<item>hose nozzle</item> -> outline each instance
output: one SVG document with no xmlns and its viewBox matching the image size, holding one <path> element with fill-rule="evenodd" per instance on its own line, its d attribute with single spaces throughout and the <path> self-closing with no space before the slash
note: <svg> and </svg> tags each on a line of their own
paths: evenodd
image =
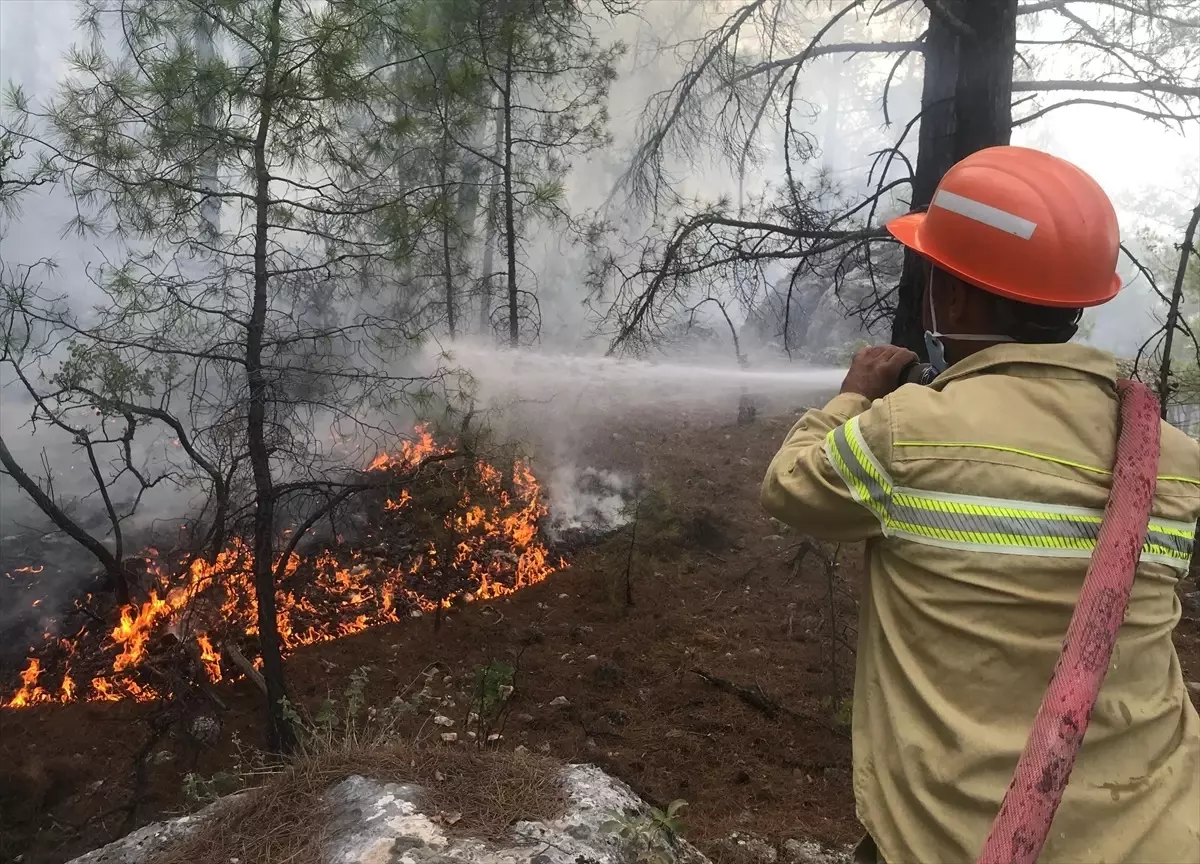
<svg viewBox="0 0 1200 864">
<path fill-rule="evenodd" d="M 937 376 L 937 372 L 931 364 L 912 360 L 899 372 L 898 381 L 899 386 L 910 383 L 922 385 L 929 385 Z"/>
</svg>

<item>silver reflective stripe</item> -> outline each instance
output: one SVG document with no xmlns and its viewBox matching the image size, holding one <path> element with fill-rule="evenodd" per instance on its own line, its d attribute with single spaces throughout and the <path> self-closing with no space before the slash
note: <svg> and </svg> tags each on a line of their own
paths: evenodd
<svg viewBox="0 0 1200 864">
<path fill-rule="evenodd" d="M 968 198 L 943 189 L 937 192 L 930 207 L 939 207 L 1026 240 L 1030 239 L 1037 227 L 1037 223 L 1028 220 L 1014 214 L 973 199 Z"/>
<path fill-rule="evenodd" d="M 859 434 L 857 418 L 851 420 L 827 434 L 825 445 L 827 457 L 855 499 L 872 511 L 879 520 L 886 533 L 887 509 L 892 490 L 890 479 L 879 465 Z"/>
<path fill-rule="evenodd" d="M 995 554 L 1089 558 L 1094 551 L 1103 517 L 1103 510 L 1016 500 L 936 492 L 896 486 L 863 439 L 856 418 L 828 433 L 825 444 L 827 457 L 855 499 L 865 506 L 879 519 L 884 535 L 936 547 Z M 1140 560 L 1162 564 L 1186 572 L 1193 551 L 1195 524 L 1152 518 Z"/>
</svg>

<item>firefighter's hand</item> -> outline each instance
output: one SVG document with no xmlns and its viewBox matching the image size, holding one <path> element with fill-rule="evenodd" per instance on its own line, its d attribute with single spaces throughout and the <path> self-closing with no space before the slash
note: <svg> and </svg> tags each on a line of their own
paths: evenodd
<svg viewBox="0 0 1200 864">
<path fill-rule="evenodd" d="M 892 345 L 868 346 L 858 352 L 853 359 L 841 388 L 841 393 L 853 393 L 861 395 L 873 401 L 885 397 L 898 388 L 900 371 L 910 362 L 918 359 L 917 355 L 908 349 Z"/>
</svg>

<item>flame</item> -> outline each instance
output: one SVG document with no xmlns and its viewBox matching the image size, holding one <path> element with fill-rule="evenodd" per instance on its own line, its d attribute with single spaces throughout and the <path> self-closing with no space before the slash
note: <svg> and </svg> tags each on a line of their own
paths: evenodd
<svg viewBox="0 0 1200 864">
<path fill-rule="evenodd" d="M 212 642 L 206 634 L 198 634 L 196 640 L 201 650 L 200 658 L 211 682 L 215 683 L 223 680 L 220 666 L 220 655 L 214 648 Z"/>
<path fill-rule="evenodd" d="M 387 496 L 373 525 L 372 545 L 347 550 L 340 535 L 335 546 L 307 559 L 294 552 L 272 562 L 277 578 L 277 624 L 284 653 L 302 646 L 347 636 L 413 614 L 447 608 L 458 599 L 470 601 L 504 596 L 543 580 L 566 562 L 550 562 L 538 536 L 538 523 L 547 513 L 537 480 L 527 464 L 517 461 L 507 476 L 483 460 L 438 476 L 454 481 L 453 505 L 444 519 L 430 522 L 431 535 L 407 546 L 396 541 L 429 515 L 412 505 L 414 495 L 407 487 Z M 3 707 L 20 708 L 47 702 L 151 700 L 164 696 L 140 675 L 147 660 L 185 641 L 198 670 L 211 684 L 224 680 L 219 645 L 234 642 L 250 656 L 258 632 L 253 552 L 243 540 L 235 538 L 211 560 L 197 559 L 178 569 L 152 547 L 144 552 L 149 573 L 156 583 L 144 603 L 122 606 L 116 613 L 118 620 L 97 647 L 94 638 L 87 651 L 79 650 L 90 629 L 85 625 L 73 638 L 46 636 L 41 649 L 32 649 L 18 689 Z M 408 473 L 430 457 L 454 453 L 450 446 L 437 443 L 426 428 L 419 426 L 413 439 L 403 443 L 397 452 L 377 454 L 365 470 Z M 38 684 L 46 666 L 43 660 L 63 670 L 57 687 L 49 690 Z M 87 688 L 77 687 L 67 661 L 92 673 Z M 261 669 L 261 656 L 252 656 L 251 663 Z M 161 638 L 169 632 L 176 640 Z"/>
</svg>

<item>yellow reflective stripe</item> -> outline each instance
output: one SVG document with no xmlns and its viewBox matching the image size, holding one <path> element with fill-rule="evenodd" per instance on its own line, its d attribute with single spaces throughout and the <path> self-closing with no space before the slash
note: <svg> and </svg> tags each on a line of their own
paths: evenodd
<svg viewBox="0 0 1200 864">
<path fill-rule="evenodd" d="M 936 492 L 896 486 L 863 439 L 856 418 L 831 431 L 824 440 L 827 458 L 854 498 L 879 518 L 884 535 L 946 548 L 989 553 L 1089 558 L 1096 545 L 1104 515 L 1102 510 L 1054 504 Z M 1191 557 L 1196 525 L 1161 519 L 1151 519 L 1142 552 L 1142 560 L 1161 563 L 1178 570 L 1186 570 Z"/>
<path fill-rule="evenodd" d="M 1168 524 L 1151 521 L 1149 525 L 1149 530 L 1189 540 L 1194 538 L 1195 534 L 1195 526 L 1175 527 L 1176 524 L 1186 524 L 1184 523 L 1172 523 Z"/>
<path fill-rule="evenodd" d="M 906 441 L 893 442 L 893 447 L 919 448 L 926 447 L 952 447 L 982 449 L 1010 453 L 1065 466 L 1105 476 L 1111 476 L 1111 470 L 1101 468 L 1046 454 L 1037 453 L 1019 448 L 994 444 L 970 442 Z M 1200 486 L 1200 479 L 1174 475 L 1160 475 L 1156 478 L 1161 481 L 1175 481 Z"/>
<path fill-rule="evenodd" d="M 890 495 L 893 485 L 890 478 L 878 463 L 870 449 L 862 438 L 857 416 L 846 423 L 844 427 L 847 441 L 862 470 L 883 489 L 885 493 Z"/>
</svg>

